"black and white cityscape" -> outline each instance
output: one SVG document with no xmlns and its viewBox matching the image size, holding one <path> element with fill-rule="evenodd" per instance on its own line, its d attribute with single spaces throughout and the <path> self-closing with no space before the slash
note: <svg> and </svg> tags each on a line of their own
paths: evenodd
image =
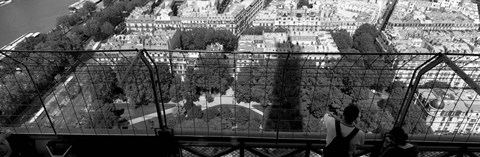
<svg viewBox="0 0 480 157">
<path fill-rule="evenodd" d="M 141 156 L 155 152 L 160 156 L 322 156 L 327 134 L 324 116 L 330 114 L 341 119 L 347 106 L 354 105 L 361 111 L 352 125 L 365 133 L 365 144 L 356 148 L 364 152 L 354 156 L 377 156 L 387 133 L 395 127 L 403 128 L 410 142 L 418 146 L 419 156 L 480 156 L 480 97 L 480 24 L 479 3 L 475 0 L 78 0 L 0 0 L 0 130 L 9 130 L 14 134 L 8 138 L 13 154 L 4 156 L 98 156 L 122 155 Z M 125 154 L 111 152 L 117 150 L 133 149 Z M 158 145 L 139 146 L 157 142 Z M 89 154 L 96 151 L 100 154 Z"/>
</svg>

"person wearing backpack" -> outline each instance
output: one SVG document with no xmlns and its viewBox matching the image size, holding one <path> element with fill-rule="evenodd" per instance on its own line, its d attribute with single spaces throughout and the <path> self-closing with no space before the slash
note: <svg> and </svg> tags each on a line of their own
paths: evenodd
<svg viewBox="0 0 480 157">
<path fill-rule="evenodd" d="M 352 157 L 357 154 L 356 147 L 364 144 L 364 132 L 360 130 L 354 126 L 354 121 L 358 118 L 359 114 L 359 110 L 357 106 L 353 104 L 349 104 L 344 110 L 342 119 L 336 118 L 333 114 L 329 113 L 325 114 L 324 118 L 324 122 L 326 129 L 327 127 L 326 147 L 323 152 L 323 157 Z"/>
<path fill-rule="evenodd" d="M 408 136 L 401 127 L 394 127 L 391 131 L 386 134 L 385 137 L 384 149 L 380 155 L 379 157 L 417 157 L 418 155 L 418 151 L 416 147 L 412 144 L 405 142 L 408 138 Z"/>
</svg>

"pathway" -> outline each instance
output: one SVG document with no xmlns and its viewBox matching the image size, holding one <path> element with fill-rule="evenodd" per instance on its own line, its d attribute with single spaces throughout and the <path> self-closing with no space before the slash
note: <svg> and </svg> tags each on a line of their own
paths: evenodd
<svg viewBox="0 0 480 157">
<path fill-rule="evenodd" d="M 255 102 L 247 103 L 243 102 L 237 103 L 236 102 L 233 96 L 234 91 L 230 88 L 231 89 L 227 90 L 226 94 L 220 96 L 218 95 L 214 97 L 214 101 L 209 103 L 206 100 L 204 96 L 201 96 L 199 101 L 194 102 L 195 105 L 197 105 L 201 106 L 201 109 L 204 110 L 210 107 L 212 107 L 220 105 L 227 105 L 232 104 L 243 107 L 247 108 L 263 116 L 263 112 L 257 109 L 252 107 L 254 105 L 262 105 L 259 103 Z M 159 115 L 156 113 L 150 113 L 152 114 L 145 115 L 141 117 L 134 118 L 130 120 L 130 125 L 132 125 L 148 120 L 152 119 L 157 117 Z M 175 108 L 171 108 L 166 110 L 165 111 L 166 114 L 171 114 Z M 182 107 L 184 102 L 180 102 L 178 104 Z"/>
</svg>

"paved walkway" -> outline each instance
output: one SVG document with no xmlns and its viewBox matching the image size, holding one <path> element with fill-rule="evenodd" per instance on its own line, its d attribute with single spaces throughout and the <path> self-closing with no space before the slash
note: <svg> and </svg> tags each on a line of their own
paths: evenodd
<svg viewBox="0 0 480 157">
<path fill-rule="evenodd" d="M 202 110 L 204 110 L 208 108 L 208 107 L 212 107 L 220 105 L 235 105 L 251 109 L 253 111 L 263 116 L 263 112 L 257 109 L 252 107 L 254 105 L 260 105 L 262 104 L 256 102 L 246 103 L 242 102 L 237 104 L 233 96 L 233 90 L 230 88 L 231 89 L 227 90 L 226 94 L 221 96 L 216 96 L 214 97 L 214 101 L 210 103 L 207 102 L 204 96 L 200 97 L 199 101 L 194 102 L 195 105 L 200 105 Z M 158 117 L 157 113 L 153 113 L 140 117 L 134 118 L 130 120 L 130 124 L 132 125 L 148 120 Z M 165 110 L 166 115 L 167 114 L 171 114 L 174 110 L 174 108 L 172 108 Z M 180 102 L 178 104 L 182 107 L 184 102 Z"/>
</svg>

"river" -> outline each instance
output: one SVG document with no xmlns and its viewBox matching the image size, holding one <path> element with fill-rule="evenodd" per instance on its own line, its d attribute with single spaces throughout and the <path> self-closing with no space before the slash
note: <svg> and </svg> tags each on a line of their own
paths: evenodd
<svg viewBox="0 0 480 157">
<path fill-rule="evenodd" d="M 34 32 L 47 32 L 51 30 L 54 26 L 56 22 L 56 18 L 60 16 L 68 14 L 68 6 L 76 2 L 78 0 L 13 0 L 10 4 L 0 7 L 0 47 L 9 43 L 25 33 Z"/>
</svg>

